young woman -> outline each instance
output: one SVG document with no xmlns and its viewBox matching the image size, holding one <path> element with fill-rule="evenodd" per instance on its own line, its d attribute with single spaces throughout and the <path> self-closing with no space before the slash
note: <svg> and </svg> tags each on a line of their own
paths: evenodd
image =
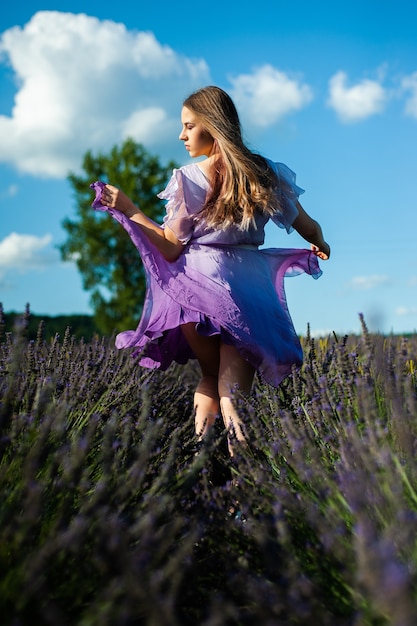
<svg viewBox="0 0 417 626">
<path fill-rule="evenodd" d="M 147 292 L 141 320 L 136 331 L 125 331 L 117 336 L 116 347 L 136 347 L 142 366 L 167 368 L 173 360 L 183 364 L 190 358 L 197 358 L 201 368 L 201 379 L 195 392 L 195 425 L 198 438 L 202 439 L 218 415 L 222 415 L 225 425 L 237 440 L 244 442 L 245 436 L 233 399 L 235 392 L 250 394 L 255 370 L 270 384 L 277 386 L 293 367 L 302 363 L 302 350 L 287 308 L 283 283 L 284 276 L 306 272 L 317 278 L 321 273 L 316 258 L 329 259 L 330 248 L 323 238 L 321 226 L 304 211 L 297 198 L 304 191 L 296 185 L 294 173 L 283 164 L 275 163 L 249 150 L 243 142 L 238 114 L 230 96 L 218 87 L 210 86 L 196 91 L 184 101 L 181 116 L 182 129 L 179 138 L 192 158 L 207 157 L 203 160 L 175 169 L 165 190 L 157 195 L 167 201 L 165 222 L 160 226 L 146 216 L 123 192 L 110 184 L 94 183 L 96 197 L 93 208 L 107 210 L 127 230 L 140 253 L 147 277 Z M 264 241 L 264 228 L 269 218 L 288 232 L 294 229 L 311 244 L 311 250 L 287 249 L 258 249 Z M 233 454 L 232 436 L 229 440 L 229 451 Z"/>
</svg>

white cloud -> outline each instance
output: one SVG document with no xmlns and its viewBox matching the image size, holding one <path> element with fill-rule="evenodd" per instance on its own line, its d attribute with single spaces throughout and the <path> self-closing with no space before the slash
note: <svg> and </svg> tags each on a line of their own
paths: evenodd
<svg viewBox="0 0 417 626">
<path fill-rule="evenodd" d="M 347 77 L 344 72 L 340 71 L 329 80 L 329 92 L 328 105 L 334 109 L 341 121 L 346 122 L 356 122 L 365 119 L 370 116 L 381 112 L 384 108 L 387 97 L 387 93 L 380 83 L 381 82 L 365 79 L 351 87 L 346 87 Z"/>
<path fill-rule="evenodd" d="M 333 335 L 333 330 L 329 328 L 327 329 L 311 329 L 310 332 L 310 336 L 314 338 L 325 338 Z"/>
<path fill-rule="evenodd" d="M 46 250 L 53 238 L 49 233 L 41 237 L 25 234 L 20 234 L 13 232 L 0 241 L 0 276 L 4 276 L 5 273 L 10 270 L 16 270 L 24 271 L 43 268 L 49 264 L 58 260 L 58 253 Z"/>
<path fill-rule="evenodd" d="M 417 315 L 417 307 L 411 307 L 399 306 L 401 307 L 397 307 L 395 311 L 396 315 L 401 316 L 408 316 Z"/>
<path fill-rule="evenodd" d="M 179 133 L 179 118 L 181 101 L 191 91 L 207 83 L 210 76 L 205 61 L 187 59 L 157 41 L 152 33 L 127 30 L 124 25 L 79 14 L 43 11 L 37 13 L 23 28 L 15 27 L 5 31 L 0 39 L 0 55 L 7 59 L 14 72 L 18 87 L 11 116 L 0 116 L 0 161 L 11 163 L 23 172 L 53 177 L 65 177 L 70 169 L 76 171 L 86 150 L 107 150 L 128 134 L 138 141 L 146 140 L 151 151 L 163 141 L 166 145 L 166 130 L 173 127 L 174 120 Z M 176 136 L 176 132 L 171 139 L 176 147 Z"/>
<path fill-rule="evenodd" d="M 178 119 L 168 118 L 166 111 L 160 107 L 149 107 L 134 112 L 130 117 L 126 119 L 122 126 L 122 134 L 123 138 L 134 137 L 136 141 L 145 144 L 156 143 L 158 139 L 161 143 L 165 141 L 167 137 L 171 137 L 175 138 L 179 133 L 179 126 Z"/>
<path fill-rule="evenodd" d="M 266 127 L 276 122 L 291 112 L 301 109 L 311 102 L 313 96 L 311 88 L 295 79 L 269 65 L 257 69 L 253 74 L 244 74 L 230 79 L 232 86 L 230 93 L 240 112 L 247 122 L 254 126 Z"/>
<path fill-rule="evenodd" d="M 416 72 L 404 78 L 401 83 L 402 88 L 407 91 L 411 91 L 410 97 L 406 100 L 405 109 L 406 114 L 411 116 L 417 118 L 417 72 Z"/>
<path fill-rule="evenodd" d="M 6 187 L 0 191 L 0 198 L 9 198 L 14 197 L 18 194 L 19 189 L 18 185 L 14 184 L 11 184 L 7 187 Z"/>
<path fill-rule="evenodd" d="M 353 289 L 368 290 L 385 285 L 389 285 L 390 281 L 389 277 L 385 275 L 371 275 L 367 276 L 359 276 L 352 278 L 349 284 Z"/>
</svg>

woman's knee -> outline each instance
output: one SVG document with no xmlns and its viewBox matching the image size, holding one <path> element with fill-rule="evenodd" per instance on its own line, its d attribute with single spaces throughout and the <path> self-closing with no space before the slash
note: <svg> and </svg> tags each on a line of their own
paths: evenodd
<svg viewBox="0 0 417 626">
<path fill-rule="evenodd" d="M 236 393 L 242 393 L 249 394 L 252 386 L 255 370 L 253 366 L 243 358 L 235 347 L 230 345 L 222 344 L 220 352 L 219 381 L 219 395 L 222 397 L 232 397 Z"/>
<path fill-rule="evenodd" d="M 218 388 L 218 379 L 217 375 L 207 374 L 203 374 L 198 384 L 196 389 L 196 393 L 199 393 L 217 400 L 217 402 L 219 401 Z"/>
</svg>

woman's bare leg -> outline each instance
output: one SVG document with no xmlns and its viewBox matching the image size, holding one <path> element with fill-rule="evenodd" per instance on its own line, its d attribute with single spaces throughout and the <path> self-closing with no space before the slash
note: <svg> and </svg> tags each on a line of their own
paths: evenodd
<svg viewBox="0 0 417 626">
<path fill-rule="evenodd" d="M 206 434 L 215 421 L 216 417 L 220 415 L 220 407 L 218 389 L 218 376 L 220 357 L 220 336 L 206 337 L 197 333 L 194 322 L 182 326 L 182 331 L 186 339 L 194 353 L 200 365 L 202 373 L 202 377 L 195 391 L 194 398 L 195 420 L 195 429 L 198 439 L 201 440 Z"/>
<path fill-rule="evenodd" d="M 249 395 L 252 387 L 255 370 L 254 367 L 245 360 L 243 358 L 234 346 L 221 344 L 220 353 L 218 388 L 220 400 L 220 406 L 224 422 L 226 428 L 231 430 L 232 432 L 228 442 L 229 452 L 233 457 L 233 438 L 240 442 L 245 442 L 245 435 L 242 422 L 232 401 L 234 393 L 239 392 Z"/>
<path fill-rule="evenodd" d="M 194 396 L 195 422 L 195 430 L 198 440 L 202 440 L 206 435 L 220 413 L 219 398 L 217 388 L 217 377 L 213 376 L 203 376 L 200 381 L 195 391 Z"/>
<path fill-rule="evenodd" d="M 202 372 L 202 377 L 196 389 L 194 397 L 196 435 L 200 438 L 204 437 L 216 418 L 221 412 L 226 429 L 233 431 L 228 443 L 229 453 L 233 455 L 232 437 L 241 442 L 246 442 L 242 422 L 232 401 L 234 393 L 239 392 L 249 395 L 251 390 L 255 371 L 254 367 L 245 361 L 234 346 L 221 343 L 219 336 L 207 337 L 197 334 L 194 322 L 181 326 L 183 333 L 199 362 Z"/>
</svg>

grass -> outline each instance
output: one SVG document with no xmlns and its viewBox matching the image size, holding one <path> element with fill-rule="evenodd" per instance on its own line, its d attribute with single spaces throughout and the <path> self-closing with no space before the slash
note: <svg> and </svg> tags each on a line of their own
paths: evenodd
<svg viewBox="0 0 417 626">
<path fill-rule="evenodd" d="M 98 338 L 85 343 L 68 334 L 45 341 L 41 324 L 35 341 L 25 339 L 25 319 L 21 328 L 0 337 L 0 490 L 0 610 L 2 626 L 138 626 L 236 626 L 245 625 L 414 626 L 417 622 L 416 584 L 417 474 L 417 337 L 370 335 L 363 320 L 362 336 L 304 339 L 305 365 L 286 379 L 278 391 L 257 379 L 250 402 L 237 398 L 250 443 L 231 466 L 225 451 L 225 434 L 219 427 L 197 456 L 194 452 L 192 396 L 197 376 L 195 365 L 172 367 L 166 373 L 138 368 L 127 352 L 117 352 L 107 340 Z M 239 520 L 227 513 L 237 500 L 243 515 Z"/>
</svg>

